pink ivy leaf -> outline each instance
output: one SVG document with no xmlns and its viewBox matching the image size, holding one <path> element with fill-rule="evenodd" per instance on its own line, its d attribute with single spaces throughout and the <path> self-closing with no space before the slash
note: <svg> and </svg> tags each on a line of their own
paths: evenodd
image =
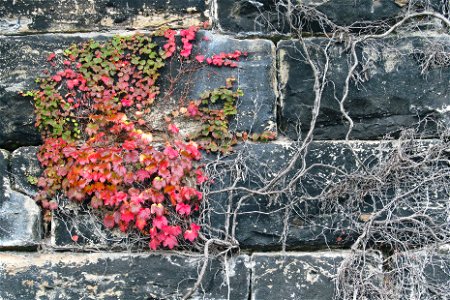
<svg viewBox="0 0 450 300">
<path fill-rule="evenodd" d="M 176 206 L 176 210 L 178 214 L 187 216 L 190 215 L 191 211 L 191 209 L 190 205 L 182 203 L 178 203 Z"/>
<path fill-rule="evenodd" d="M 102 81 L 105 85 L 110 86 L 112 85 L 112 79 L 104 75 L 101 78 Z"/>
<path fill-rule="evenodd" d="M 47 61 L 50 61 L 54 59 L 56 55 L 54 54 L 56 53 L 52 53 L 48 55 L 50 56 L 47 57 Z"/>
<path fill-rule="evenodd" d="M 203 171 L 200 169 L 196 169 L 195 171 L 196 177 L 197 181 L 196 179 L 197 184 L 199 184 L 199 185 L 207 181 L 208 179 L 205 175 L 204 177 Z"/>
<path fill-rule="evenodd" d="M 196 57 L 195 55 L 195 59 L 200 63 L 203 63 L 205 59 L 205 56 L 201 55 L 197 55 Z"/>
<path fill-rule="evenodd" d="M 52 75 L 52 80 L 57 81 L 55 82 L 60 82 L 62 79 L 63 78 L 59 75 L 54 75 L 53 77 Z"/>
<path fill-rule="evenodd" d="M 128 223 L 134 220 L 135 216 L 130 210 L 125 210 L 125 211 L 121 213 L 121 217 L 120 219 L 126 223 Z"/>
<path fill-rule="evenodd" d="M 150 175 L 148 171 L 141 169 L 136 172 L 136 177 L 139 181 L 143 181 L 148 178 L 150 178 Z"/>
<path fill-rule="evenodd" d="M 150 209 L 148 208 L 144 208 L 146 209 L 142 209 L 138 214 L 138 217 L 143 219 L 148 220 L 150 217 Z"/>
<path fill-rule="evenodd" d="M 168 129 L 170 133 L 174 134 L 178 134 L 179 132 L 179 131 L 178 127 L 174 124 L 172 124 L 172 123 L 168 125 Z"/>
<path fill-rule="evenodd" d="M 167 146 L 164 151 L 164 154 L 168 156 L 170 160 L 171 159 L 172 160 L 178 157 L 179 153 L 175 149 L 170 146 Z"/>
<path fill-rule="evenodd" d="M 162 242 L 164 247 L 169 247 L 167 248 L 172 249 L 179 244 L 175 236 L 169 235 L 167 236 L 166 236 Z"/>
<path fill-rule="evenodd" d="M 160 190 L 166 186 L 166 184 L 165 180 L 160 177 L 155 177 L 152 182 L 152 185 L 155 189 Z"/>
<path fill-rule="evenodd" d="M 180 226 L 164 226 L 163 225 L 162 230 L 165 235 L 171 235 L 176 236 L 180 235 L 182 231 L 181 230 Z"/>
<path fill-rule="evenodd" d="M 191 228 L 190 230 L 186 230 L 183 236 L 184 236 L 185 240 L 188 240 L 192 242 L 198 237 L 198 231 L 200 230 L 200 226 L 194 223 L 191 223 Z"/>
<path fill-rule="evenodd" d="M 162 227 L 167 225 L 168 223 L 168 221 L 166 217 L 164 216 L 158 216 L 154 218 L 152 223 L 154 227 L 159 228 L 157 229 L 162 229 Z"/>
<path fill-rule="evenodd" d="M 155 204 L 155 203 L 151 205 L 151 212 L 152 214 L 156 214 L 156 216 L 163 216 L 164 212 L 164 206 L 160 203 Z"/>
<path fill-rule="evenodd" d="M 187 108 L 187 113 L 188 111 L 189 116 L 193 117 L 198 115 L 199 114 L 199 110 L 197 105 L 193 102 L 191 101 Z"/>
<path fill-rule="evenodd" d="M 149 243 L 149 247 L 153 250 L 155 250 L 159 247 L 160 243 L 160 241 L 158 239 L 154 238 L 152 238 Z"/>
<path fill-rule="evenodd" d="M 121 102 L 124 107 L 128 107 L 132 106 L 134 102 L 133 101 L 133 100 L 128 98 L 125 98 L 121 99 Z"/>
</svg>

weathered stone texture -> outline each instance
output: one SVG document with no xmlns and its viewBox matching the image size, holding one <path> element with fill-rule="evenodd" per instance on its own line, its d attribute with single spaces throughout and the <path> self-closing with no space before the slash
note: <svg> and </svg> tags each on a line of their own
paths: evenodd
<svg viewBox="0 0 450 300">
<path fill-rule="evenodd" d="M 333 169 L 317 165 L 308 172 L 288 191 L 274 193 L 279 195 L 275 198 L 263 194 L 254 194 L 237 191 L 230 198 L 227 192 L 212 195 L 209 200 L 213 227 L 225 229 L 227 210 L 230 205 L 232 212 L 236 211 L 236 238 L 239 242 L 241 247 L 256 249 L 280 249 L 282 242 L 285 219 L 289 220 L 286 241 L 287 248 L 303 249 L 337 247 L 345 247 L 352 243 L 355 237 L 355 232 L 347 232 L 352 221 L 351 216 L 343 214 L 328 207 L 325 202 L 318 200 L 306 200 L 318 195 L 328 186 L 339 181 Z M 268 144 L 249 144 L 239 150 L 239 156 L 244 159 L 240 161 L 230 160 L 228 165 L 233 167 L 231 173 L 236 168 L 246 170 L 244 174 L 239 175 L 241 179 L 235 179 L 237 175 L 228 173 L 221 178 L 214 179 L 217 183 L 211 188 L 214 190 L 231 186 L 234 180 L 238 181 L 236 186 L 257 190 L 266 186 L 270 180 L 276 177 L 278 173 L 288 166 L 297 149 L 298 145 L 291 143 L 272 143 Z M 350 148 L 343 143 L 333 142 L 318 142 L 311 144 L 305 161 L 308 167 L 314 164 L 327 164 L 338 167 L 347 172 L 355 171 L 357 167 L 356 159 L 352 154 Z M 352 145 L 359 159 L 366 164 L 373 162 L 380 153 L 377 143 L 357 143 Z M 272 191 L 282 190 L 289 181 L 295 177 L 296 172 L 302 165 L 302 156 L 299 156 L 284 178 L 271 188 Z M 225 159 L 222 163 L 227 164 Z"/>
<path fill-rule="evenodd" d="M 0 3 L 0 31 L 4 34 L 15 34 L 29 32 L 57 32 L 92 31 L 110 29 L 138 29 L 153 28 L 164 25 L 175 27 L 187 27 L 191 25 L 197 25 L 206 18 L 204 14 L 206 7 L 205 1 L 199 0 L 178 0 L 174 1 L 158 0 L 145 1 L 141 0 L 126 1 L 120 0 L 94 0 L 58 1 L 42 0 L 38 1 L 28 0 L 5 0 Z"/>
<path fill-rule="evenodd" d="M 397 253 L 388 260 L 394 268 L 392 268 L 396 271 L 386 274 L 387 281 L 391 283 L 391 287 L 395 296 L 404 299 L 447 299 L 450 292 L 450 245 L 447 245 L 437 250 L 428 248 L 412 251 Z"/>
<path fill-rule="evenodd" d="M 256 253 L 252 255 L 252 289 L 251 300 L 289 299 L 320 300 L 329 300 L 333 299 L 335 289 L 333 279 L 337 272 L 339 265 L 348 254 L 345 252 L 328 252 L 306 253 Z"/>
<path fill-rule="evenodd" d="M 319 25 L 318 18 L 322 19 L 322 24 L 327 28 L 325 19 L 338 26 L 353 26 L 353 30 L 361 30 L 360 24 L 372 22 L 386 22 L 402 16 L 409 9 L 413 11 L 426 9 L 441 12 L 445 4 L 439 0 L 435 0 L 424 2 L 413 2 L 409 8 L 408 1 L 378 0 L 362 0 L 358 1 L 348 0 L 319 1 L 315 0 L 302 0 L 299 7 L 299 1 L 284 0 L 239 1 L 217 0 L 213 14 L 216 19 L 218 28 L 223 31 L 236 33 L 243 35 L 289 34 L 292 30 L 291 26 L 304 29 L 302 31 L 323 32 L 324 28 Z M 291 10 L 291 19 L 287 16 Z M 290 9 L 288 5 L 290 1 L 292 5 Z"/>
<path fill-rule="evenodd" d="M 203 262 L 203 256 L 194 254 L 184 255 L 170 253 L 136 254 L 114 253 L 85 254 L 63 253 L 41 254 L 26 254 L 0 253 L 0 298 L 5 300 L 22 299 L 172 299 L 178 299 L 192 287 L 197 279 L 198 272 Z M 229 259 L 226 266 L 217 259 L 210 261 L 200 288 L 193 294 L 193 299 L 208 299 L 212 300 L 227 299 L 248 300 L 249 281 L 248 256 L 242 255 Z"/>
<path fill-rule="evenodd" d="M 243 90 L 244 95 L 238 99 L 237 108 L 238 113 L 232 122 L 230 130 L 236 131 L 259 132 L 266 130 L 277 131 L 275 111 L 276 107 L 276 92 L 277 86 L 276 82 L 275 55 L 275 46 L 271 41 L 259 39 L 247 40 L 238 40 L 222 35 L 213 34 L 208 31 L 202 31 L 198 36 L 199 43 L 196 50 L 198 54 L 206 55 L 204 57 L 211 57 L 222 52 L 227 53 L 231 53 L 237 50 L 248 53 L 248 57 L 241 57 L 237 68 L 226 68 L 206 67 L 199 70 L 194 76 L 193 80 L 192 93 L 189 95 L 191 99 L 197 99 L 202 92 L 226 85 L 225 84 L 226 79 L 232 77 L 236 79 L 236 86 Z"/>
<path fill-rule="evenodd" d="M 41 236 L 41 213 L 35 202 L 31 198 L 11 189 L 11 185 L 9 177 L 8 165 L 9 153 L 3 150 L 0 153 L 0 248 L 24 248 L 35 247 L 40 242 Z"/>
<path fill-rule="evenodd" d="M 34 125 L 34 110 L 32 98 L 19 95 L 20 91 L 25 91 L 36 88 L 35 80 L 37 76 L 41 75 L 44 70 L 50 68 L 46 62 L 46 58 L 51 52 L 64 49 L 73 43 L 83 41 L 78 37 L 67 37 L 46 35 L 47 36 L 15 37 L 0 37 L 0 51 L 2 54 L 0 57 L 0 113 L 2 117 L 0 120 L 0 147 L 13 150 L 21 146 L 37 145 L 42 143 L 41 137 Z"/>
<path fill-rule="evenodd" d="M 388 134 L 396 135 L 404 128 L 419 128 L 426 137 L 437 136 L 436 122 L 449 122 L 449 109 L 450 67 L 448 60 L 450 53 L 450 39 L 448 35 L 431 35 L 427 36 L 408 36 L 366 41 L 357 47 L 357 54 L 360 61 L 357 69 L 357 75 L 361 81 L 357 84 L 352 80 L 350 84 L 348 96 L 344 103 L 345 110 L 353 121 L 354 125 L 350 138 L 355 139 L 379 139 Z M 278 44 L 278 52 L 280 64 L 279 75 L 281 90 L 281 130 L 286 132 L 289 137 L 295 139 L 309 130 L 314 102 L 313 79 L 312 69 L 305 60 L 298 41 L 283 41 Z M 329 48 L 330 63 L 327 77 L 328 83 L 324 91 L 314 133 L 315 139 L 341 139 L 345 138 L 349 125 L 339 107 L 337 99 L 341 99 L 344 85 L 351 59 L 343 44 L 334 44 Z M 305 40 L 310 56 L 322 66 L 325 61 L 323 50 L 328 40 L 320 38 L 311 38 Z M 428 59 L 429 64 L 423 68 Z"/>
<path fill-rule="evenodd" d="M 27 147 L 21 147 L 12 152 L 10 164 L 11 168 L 11 173 L 13 181 L 13 189 L 26 195 L 32 197 L 36 196 L 37 190 L 37 180 L 41 174 L 42 168 L 37 158 L 38 147 L 34 146 Z"/>
</svg>

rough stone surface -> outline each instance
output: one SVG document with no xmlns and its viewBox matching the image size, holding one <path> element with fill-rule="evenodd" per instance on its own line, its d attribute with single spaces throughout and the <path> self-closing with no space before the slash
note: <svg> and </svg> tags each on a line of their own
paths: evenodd
<svg viewBox="0 0 450 300">
<path fill-rule="evenodd" d="M 27 147 L 21 147 L 12 152 L 10 163 L 11 171 L 13 182 L 13 189 L 26 195 L 32 197 L 36 196 L 37 190 L 37 180 L 41 174 L 42 170 L 39 162 L 37 158 L 38 147 L 34 146 Z"/>
<path fill-rule="evenodd" d="M 43 70 L 48 69 L 49 65 L 46 62 L 46 58 L 51 52 L 59 50 L 61 51 L 73 43 L 83 41 L 78 37 L 67 38 L 67 37 L 46 35 L 44 36 L 14 37 L 0 37 L 0 51 L 2 54 L 0 57 L 0 113 L 2 117 L 0 120 L 0 147 L 13 150 L 21 146 L 37 145 L 42 143 L 40 135 L 34 125 L 34 109 L 31 97 L 24 97 L 18 94 L 22 91 L 36 88 L 35 78 L 41 74 Z"/>
<path fill-rule="evenodd" d="M 384 39 L 383 41 L 368 41 L 358 47 L 357 52 L 361 63 L 357 68 L 360 78 L 364 81 L 357 84 L 351 81 L 348 97 L 344 104 L 344 108 L 355 124 L 350 139 L 378 139 L 389 133 L 396 136 L 401 129 L 419 127 L 427 137 L 437 136 L 435 122 L 449 122 L 450 106 L 449 90 L 450 84 L 450 66 L 447 61 L 450 50 L 450 39 L 448 35 L 430 35 L 426 36 L 408 36 Z M 281 90 L 281 130 L 294 140 L 299 137 L 298 126 L 303 134 L 309 130 L 314 100 L 312 68 L 302 59 L 298 41 L 283 41 L 278 44 L 278 52 L 280 64 L 279 75 Z M 348 70 L 349 53 L 343 51 L 344 45 L 336 44 L 329 49 L 330 61 L 328 84 L 324 91 L 319 114 L 314 132 L 316 139 L 344 139 L 348 129 L 347 122 L 340 110 L 336 99 L 342 96 L 344 83 Z M 323 63 L 325 57 L 316 49 L 323 49 L 327 41 L 319 37 L 305 40 L 312 57 Z M 423 64 L 428 57 L 432 60 L 429 68 L 421 75 Z"/>
<path fill-rule="evenodd" d="M 192 287 L 197 279 L 198 272 L 203 262 L 202 255 L 158 254 L 160 253 L 146 254 L 106 253 L 90 254 L 58 253 L 44 254 L 26 254 L 0 253 L 0 298 L 5 300 L 22 299 L 172 299 L 178 299 Z M 200 289 L 193 295 L 192 299 L 208 299 L 212 300 L 227 299 L 248 300 L 249 278 L 249 271 L 246 266 L 249 260 L 248 256 L 242 255 L 233 258 L 225 265 L 217 259 L 210 261 Z M 228 277 L 230 285 L 228 289 Z"/>
<path fill-rule="evenodd" d="M 3 150 L 0 153 L 0 214 L 0 249 L 11 248 L 26 248 L 35 247 L 41 238 L 41 219 L 40 210 L 31 198 L 11 189 L 10 179 L 8 177 L 9 172 L 7 168 L 8 162 L 8 153 Z"/>
<path fill-rule="evenodd" d="M 52 216 L 51 245 L 56 248 L 67 249 L 99 249 L 103 250 L 110 249 L 148 249 L 148 240 L 143 238 L 136 233 L 130 233 L 124 234 L 117 229 L 113 230 L 109 230 L 103 226 L 102 217 L 99 212 L 83 205 L 65 200 L 59 199 L 59 206 Z M 72 238 L 74 236 L 79 237 L 75 242 Z"/>
<path fill-rule="evenodd" d="M 337 269 L 342 261 L 349 254 L 345 252 L 327 252 L 305 253 L 292 253 L 286 252 L 285 254 L 277 253 L 256 253 L 252 255 L 252 289 L 251 300 L 285 299 L 326 300 L 333 300 L 334 288 L 333 276 L 337 273 Z"/>
<path fill-rule="evenodd" d="M 381 160 L 386 167 L 385 159 L 392 154 L 393 144 L 389 142 L 312 142 L 304 159 L 306 171 L 293 185 L 287 186 L 303 166 L 303 155 L 298 157 L 284 176 L 268 190 L 259 190 L 265 188 L 272 179 L 289 165 L 293 156 L 298 150 L 298 144 L 292 143 L 248 144 L 238 149 L 236 156 L 221 161 L 217 176 L 211 175 L 215 183 L 210 187 L 213 192 L 208 198 L 211 226 L 234 235 L 241 247 L 260 250 L 281 249 L 284 240 L 287 249 L 323 249 L 331 247 L 345 248 L 350 246 L 361 233 L 364 226 L 364 218 L 378 211 L 390 202 L 396 191 L 392 191 L 406 186 L 390 186 L 380 192 L 372 191 L 367 186 L 364 199 L 358 202 L 340 191 L 339 186 L 351 177 L 343 174 L 365 174 L 372 169 L 377 170 Z M 429 201 L 425 213 L 435 222 L 435 226 L 445 226 L 447 217 L 445 209 L 449 197 L 445 187 L 440 187 L 430 183 L 423 188 L 431 191 L 426 196 Z M 393 211 L 391 218 L 410 216 L 415 212 L 411 210 L 418 205 L 424 206 L 424 203 L 416 203 L 418 196 L 413 193 L 405 206 Z M 417 151 L 422 147 L 430 147 L 427 143 L 410 146 L 407 151 Z M 332 192 L 333 196 L 323 196 L 322 191 Z M 237 186 L 232 192 L 225 190 L 231 186 Z M 386 214 L 380 214 L 378 221 L 386 218 Z M 400 237 L 408 241 L 408 235 Z"/>
<path fill-rule="evenodd" d="M 408 10 L 408 1 L 378 0 L 363 0 L 359 1 L 347 0 L 319 1 L 315 0 L 304 0 L 300 2 L 303 6 L 302 10 L 292 9 L 292 24 L 298 27 L 302 26 L 304 31 L 324 32 L 317 21 L 317 16 L 320 15 L 326 18 L 331 22 L 339 26 L 353 26 L 354 30 L 361 30 L 357 26 L 365 23 L 391 20 L 399 17 Z M 213 14 L 219 29 L 225 32 L 231 32 L 243 35 L 289 34 L 290 32 L 287 4 L 290 0 L 277 1 L 273 0 L 249 1 L 239 1 L 217 0 Z M 444 3 L 439 0 L 433 0 L 426 3 L 420 2 L 412 3 L 411 10 L 421 10 L 425 5 L 428 10 L 442 11 Z M 291 1 L 293 6 L 297 5 L 298 1 Z"/>
<path fill-rule="evenodd" d="M 206 8 L 205 2 L 200 0 L 178 0 L 174 1 L 158 0 L 145 1 L 141 0 L 130 1 L 116 0 L 82 0 L 57 2 L 48 0 L 35 1 L 25 0 L 5 0 L 0 3 L 0 31 L 4 34 L 13 34 L 29 32 L 59 32 L 90 31 L 110 29 L 143 29 L 167 25 L 173 27 L 185 27 L 198 24 L 205 19 L 204 12 Z"/>
</svg>

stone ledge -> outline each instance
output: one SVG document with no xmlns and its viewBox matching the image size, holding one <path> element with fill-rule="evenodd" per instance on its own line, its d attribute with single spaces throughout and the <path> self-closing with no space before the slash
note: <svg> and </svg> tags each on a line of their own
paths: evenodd
<svg viewBox="0 0 450 300">
<path fill-rule="evenodd" d="M 149 1 L 137 0 L 131 1 L 109 0 L 94 0 L 60 1 L 42 0 L 38 1 L 32 0 L 8 0 L 0 2 L 0 31 L 4 34 L 17 34 L 41 32 L 61 32 L 92 31 L 122 29 L 140 29 L 155 28 L 164 25 L 172 27 L 187 27 L 191 25 L 197 25 L 206 19 L 205 13 L 206 7 L 205 1 L 199 0 L 191 0 L 161 1 L 157 0 Z"/>
<path fill-rule="evenodd" d="M 278 252 L 272 253 L 256 253 L 251 256 L 252 268 L 252 277 L 251 281 L 252 291 L 251 300 L 292 299 L 323 300 L 329 300 L 333 299 L 335 288 L 333 279 L 341 262 L 351 253 L 344 251 L 321 251 L 313 253 L 298 253 L 288 252 L 282 253 Z"/>
<path fill-rule="evenodd" d="M 134 299 L 178 299 L 192 287 L 197 279 L 197 275 L 203 263 L 203 256 L 196 254 L 185 254 L 169 252 L 165 253 L 132 254 L 128 253 L 100 253 L 86 254 L 64 253 L 34 254 L 22 254 L 3 252 L 0 256 L 0 298 L 5 300 L 22 299 Z M 194 293 L 193 299 L 205 299 L 214 300 L 225 299 L 248 300 L 250 274 L 247 265 L 250 257 L 243 255 L 228 259 L 226 267 L 217 259 L 210 261 L 200 289 Z M 230 287 L 226 286 L 229 279 Z"/>
<path fill-rule="evenodd" d="M 401 17 L 408 11 L 420 11 L 424 9 L 442 12 L 444 3 L 439 0 L 432 0 L 425 3 L 409 3 L 402 1 L 384 0 L 368 0 L 356 2 L 352 0 L 336 0 L 330 1 L 302 0 L 301 3 L 304 8 L 302 11 L 292 10 L 292 23 L 296 26 L 302 26 L 304 32 L 322 33 L 329 28 L 322 28 L 317 21 L 317 16 L 321 15 L 338 26 L 352 26 L 354 31 L 359 31 L 364 24 L 372 25 L 391 22 L 397 18 Z M 246 1 L 215 0 L 215 9 L 212 13 L 219 30 L 229 33 L 235 33 L 242 36 L 255 36 L 289 35 L 291 30 L 287 16 L 287 2 L 292 1 L 294 7 L 299 2 L 292 0 L 276 1 L 272 0 Z"/>
</svg>

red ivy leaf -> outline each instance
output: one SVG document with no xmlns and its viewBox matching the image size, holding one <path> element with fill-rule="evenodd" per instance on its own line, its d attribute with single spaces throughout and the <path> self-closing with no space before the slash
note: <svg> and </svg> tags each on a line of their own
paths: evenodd
<svg viewBox="0 0 450 300">
<path fill-rule="evenodd" d="M 104 217 L 103 224 L 106 226 L 104 227 L 110 228 L 110 229 L 114 227 L 115 223 L 115 219 L 113 215 L 107 215 Z"/>
<path fill-rule="evenodd" d="M 132 150 L 136 149 L 137 146 L 135 141 L 131 140 L 126 140 L 122 145 L 123 148 L 128 150 Z"/>
<path fill-rule="evenodd" d="M 147 224 L 147 221 L 144 219 L 138 216 L 136 219 L 135 224 L 138 229 L 143 230 Z"/>
<path fill-rule="evenodd" d="M 128 223 L 134 220 L 135 216 L 130 210 L 126 210 L 122 212 L 121 213 L 121 220 L 125 222 L 126 223 Z"/>
<path fill-rule="evenodd" d="M 50 56 L 47 57 L 47 61 L 50 61 L 54 59 L 56 55 L 54 54 L 56 53 L 52 53 L 48 55 Z"/>
</svg>

